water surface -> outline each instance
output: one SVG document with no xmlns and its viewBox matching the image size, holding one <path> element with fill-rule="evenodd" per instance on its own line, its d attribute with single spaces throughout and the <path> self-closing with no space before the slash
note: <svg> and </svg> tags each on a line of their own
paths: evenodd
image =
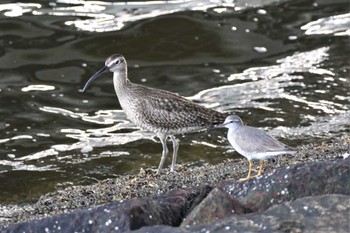
<svg viewBox="0 0 350 233">
<path fill-rule="evenodd" d="M 156 168 L 160 159 L 161 145 L 152 134 L 141 130 L 127 120 L 114 93 L 111 74 L 107 74 L 95 81 L 85 94 L 79 92 L 89 77 L 102 67 L 106 58 L 113 53 L 122 53 L 129 63 L 129 78 L 134 82 L 178 93 L 202 105 L 221 111 L 237 113 L 249 125 L 260 127 L 291 146 L 295 146 L 323 140 L 349 133 L 350 111 L 349 49 L 350 21 L 348 1 L 253 1 L 246 4 L 242 1 L 150 1 L 146 2 L 72 1 L 57 0 L 53 1 L 33 1 L 29 3 L 0 3 L 0 204 L 34 201 L 41 194 L 72 185 L 93 183 L 97 180 L 124 174 L 136 173 L 142 168 L 151 167 Z M 224 130 L 178 135 L 181 141 L 178 162 L 199 166 L 204 162 L 217 163 L 227 158 L 240 157 L 229 147 Z"/>
</svg>

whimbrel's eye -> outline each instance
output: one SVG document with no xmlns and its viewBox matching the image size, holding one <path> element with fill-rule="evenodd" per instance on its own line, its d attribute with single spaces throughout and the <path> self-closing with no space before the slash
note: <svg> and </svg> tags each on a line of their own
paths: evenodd
<svg viewBox="0 0 350 233">
<path fill-rule="evenodd" d="M 117 60 L 115 60 L 114 64 L 117 65 L 121 62 L 120 61 L 118 58 Z"/>
</svg>

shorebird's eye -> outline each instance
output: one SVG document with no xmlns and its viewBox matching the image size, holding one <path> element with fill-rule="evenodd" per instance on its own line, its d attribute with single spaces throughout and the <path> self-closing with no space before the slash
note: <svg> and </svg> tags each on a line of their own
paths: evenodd
<svg viewBox="0 0 350 233">
<path fill-rule="evenodd" d="M 118 59 L 116 60 L 115 60 L 114 64 L 116 65 L 120 63 L 120 60 Z"/>
<path fill-rule="evenodd" d="M 230 120 L 230 123 L 234 123 L 233 119 L 231 122 Z"/>
</svg>

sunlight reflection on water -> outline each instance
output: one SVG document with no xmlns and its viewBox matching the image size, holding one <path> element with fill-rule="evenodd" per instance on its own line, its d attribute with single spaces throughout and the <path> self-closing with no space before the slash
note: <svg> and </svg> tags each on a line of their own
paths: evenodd
<svg viewBox="0 0 350 233">
<path fill-rule="evenodd" d="M 99 82 L 91 92 L 83 95 L 78 92 L 86 78 L 103 62 L 103 58 L 113 51 L 126 53 L 130 60 L 130 73 L 134 82 L 177 92 L 204 106 L 227 112 L 233 112 L 241 116 L 245 123 L 265 129 L 274 136 L 286 139 L 287 143 L 311 142 L 349 132 L 350 85 L 346 60 L 348 56 L 342 37 L 349 35 L 349 13 L 341 14 L 335 2 L 325 6 L 325 13 L 313 4 L 305 6 L 282 4 L 289 1 L 223 1 L 211 0 L 132 2 L 113 2 L 70 0 L 59 0 L 49 2 L 0 4 L 1 23 L 1 40 L 4 46 L 0 48 L 1 59 L 0 72 L 1 113 L 0 130 L 0 173 L 13 177 L 11 171 L 58 171 L 62 180 L 68 184 L 94 177 L 113 175 L 137 171 L 149 159 L 151 166 L 158 165 L 162 145 L 148 141 L 154 139 L 153 134 L 141 130 L 127 120 L 118 103 L 110 78 Z M 229 147 L 223 132 L 203 133 L 192 135 L 178 135 L 181 140 L 180 159 L 211 161 L 212 157 L 225 158 Z M 51 175 L 40 173 L 40 179 L 50 179 Z M 28 183 L 36 186 L 37 180 L 28 178 Z M 165 30 L 170 21 L 175 30 Z M 335 10 L 333 16 L 330 10 L 333 6 Z"/>
<path fill-rule="evenodd" d="M 306 87 L 303 81 L 304 75 L 294 75 L 298 73 L 314 74 L 323 75 L 325 79 L 329 76 L 334 76 L 333 72 L 316 66 L 328 58 L 328 48 L 320 48 L 313 51 L 294 54 L 283 59 L 276 60 L 279 65 L 264 67 L 258 67 L 250 68 L 238 74 L 232 74 L 226 79 L 237 84 L 223 86 L 202 91 L 190 98 L 199 102 L 205 102 L 206 106 L 217 107 L 222 111 L 231 111 L 235 109 L 251 107 L 252 108 L 260 108 L 267 109 L 272 103 L 268 101 L 276 99 L 285 99 L 293 102 L 305 104 L 312 108 L 321 110 L 325 113 L 336 113 L 338 110 L 334 107 L 338 107 L 332 102 L 324 102 L 321 100 L 317 102 L 311 101 L 300 94 L 289 93 L 286 88 L 301 88 Z M 262 102 L 256 102 L 261 99 L 270 100 Z M 242 83 L 236 83 L 239 81 L 246 81 Z"/>
<path fill-rule="evenodd" d="M 239 109 L 248 108 L 260 109 L 285 115 L 288 110 L 274 104 L 281 99 L 289 100 L 293 106 L 304 105 L 304 115 L 308 116 L 308 111 L 319 110 L 327 114 L 339 114 L 341 115 L 332 117 L 334 124 L 345 124 L 344 120 L 347 113 L 348 108 L 335 103 L 331 101 L 326 101 L 321 99 L 317 102 L 309 100 L 301 94 L 294 94 L 287 90 L 295 88 L 305 87 L 304 81 L 304 75 L 294 75 L 298 73 L 323 75 L 325 79 L 330 76 L 334 76 L 334 73 L 328 70 L 316 67 L 328 57 L 328 48 L 324 47 L 313 51 L 299 53 L 277 60 L 278 65 L 263 67 L 258 67 L 250 68 L 238 74 L 231 74 L 227 80 L 236 84 L 222 86 L 202 91 L 188 99 L 198 102 L 207 107 L 216 108 L 222 111 L 239 111 Z M 42 158 L 73 150 L 79 150 L 83 153 L 87 153 L 91 151 L 96 147 L 102 147 L 128 144 L 128 143 L 144 139 L 149 139 L 154 136 L 152 133 L 140 131 L 138 128 L 127 120 L 122 110 L 100 110 L 91 115 L 84 113 L 75 112 L 55 107 L 41 107 L 42 111 L 79 119 L 100 125 L 114 125 L 109 127 L 83 130 L 79 129 L 62 129 L 61 131 L 65 136 L 79 141 L 77 143 L 53 145 L 50 149 L 20 158 L 19 160 L 30 160 Z M 321 122 L 319 118 L 315 118 L 310 114 L 308 119 L 312 122 L 310 126 L 291 127 L 289 131 L 287 127 L 277 127 L 271 131 L 272 135 L 292 139 L 298 139 L 312 136 L 314 137 L 326 133 L 329 127 Z M 283 122 L 284 118 L 276 116 L 268 119 Z M 197 141 L 192 142 L 209 146 L 205 142 Z M 118 133 L 124 130 L 133 130 L 132 132 L 124 133 Z M 332 129 L 333 132 L 338 129 Z"/>
<path fill-rule="evenodd" d="M 328 34 L 332 34 L 336 36 L 350 36 L 350 13 L 346 13 L 348 14 L 344 14 L 327 17 L 319 19 L 315 21 L 310 22 L 301 27 L 302 30 L 305 30 L 305 34 L 307 35 Z"/>
<path fill-rule="evenodd" d="M 59 16 L 68 16 L 72 15 L 80 17 L 88 17 L 88 19 L 69 21 L 64 22 L 68 26 L 74 26 L 80 30 L 100 32 L 114 31 L 122 29 L 125 25 L 127 23 L 133 22 L 186 10 L 199 10 L 203 11 L 209 8 L 218 6 L 219 5 L 230 7 L 234 7 L 236 5 L 230 1 L 202 0 L 201 1 L 185 0 L 163 1 L 124 2 L 113 2 L 85 1 L 80 0 L 70 1 L 61 0 L 56 3 L 62 4 L 63 3 L 69 5 L 66 7 L 54 7 L 51 9 L 39 9 L 33 12 L 33 14 L 38 15 L 47 14 Z"/>
</svg>

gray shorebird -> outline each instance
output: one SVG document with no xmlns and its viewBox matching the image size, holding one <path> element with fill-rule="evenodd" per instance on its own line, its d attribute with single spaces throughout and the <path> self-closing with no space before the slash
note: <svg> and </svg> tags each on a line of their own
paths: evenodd
<svg viewBox="0 0 350 233">
<path fill-rule="evenodd" d="M 119 100 L 121 106 L 129 120 L 141 128 L 152 132 L 156 134 L 162 144 L 162 156 L 158 167 L 157 174 L 160 174 L 162 168 L 168 153 L 168 149 L 166 143 L 168 136 L 172 140 L 173 146 L 173 155 L 171 167 L 171 172 L 175 171 L 175 167 L 179 144 L 174 135 L 202 130 L 214 126 L 223 122 L 227 115 L 204 107 L 194 103 L 176 94 L 163 90 L 148 87 L 133 83 L 128 79 L 126 59 L 122 55 L 114 54 L 107 58 L 105 62 L 105 66 L 93 75 L 86 83 L 82 91 L 83 93 L 93 81 L 103 73 L 108 72 L 113 72 L 113 82 L 116 94 Z"/>
<path fill-rule="evenodd" d="M 260 160 L 260 167 L 257 176 L 260 176 L 262 172 L 264 164 L 264 160 L 283 154 L 292 154 L 296 153 L 296 150 L 280 142 L 268 134 L 264 131 L 260 129 L 244 125 L 242 121 L 238 116 L 234 115 L 230 115 L 225 119 L 224 123 L 214 127 L 224 127 L 228 128 L 227 138 L 234 149 L 240 154 L 247 158 L 249 163 L 249 168 L 247 177 L 239 180 L 242 181 L 250 179 L 255 176 L 251 176 L 252 164 L 253 159 Z"/>
</svg>

